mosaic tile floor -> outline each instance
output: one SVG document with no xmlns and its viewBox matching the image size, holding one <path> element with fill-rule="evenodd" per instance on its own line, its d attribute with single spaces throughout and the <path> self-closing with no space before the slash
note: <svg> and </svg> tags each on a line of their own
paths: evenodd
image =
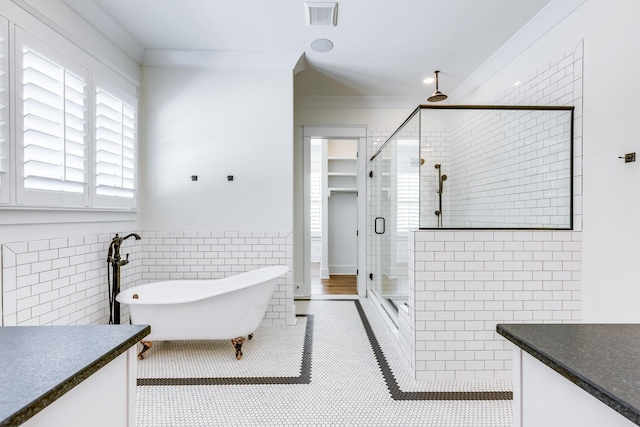
<svg viewBox="0 0 640 427">
<path fill-rule="evenodd" d="M 138 362 L 138 385 L 215 384 L 232 384 L 244 377 L 246 383 L 258 383 L 293 382 L 287 379 L 300 378 L 305 346 L 310 346 L 313 335 L 313 315 L 304 315 L 298 317 L 296 326 L 268 326 L 259 328 L 254 334 L 253 339 L 245 341 L 242 348 L 244 356 L 240 362 L 236 360 L 234 347 L 229 340 L 203 341 L 202 340 L 157 342 L 146 353 L 143 361 Z"/>
<path fill-rule="evenodd" d="M 263 340 L 259 357 L 255 345 L 245 357 L 251 354 L 253 365 L 260 356 L 258 363 L 264 369 L 244 373 L 236 379 L 234 369 L 205 370 L 197 363 L 187 369 L 186 376 L 226 380 L 196 385 L 142 385 L 137 387 L 137 426 L 165 426 L 400 426 L 511 427 L 512 412 L 510 400 L 504 400 L 510 389 L 510 383 L 503 381 L 414 381 L 394 347 L 396 340 L 385 324 L 385 320 L 368 299 L 350 300 L 315 300 L 295 302 L 298 313 L 311 315 L 298 321 L 305 324 L 305 341 L 310 345 L 300 352 L 298 343 L 290 352 L 291 358 L 281 364 L 275 354 L 282 354 L 282 343 L 279 339 Z M 281 382 L 282 366 L 288 366 L 284 375 L 291 375 L 291 363 L 298 364 L 300 376 L 309 367 L 310 381 Z M 470 397 L 485 399 L 495 396 L 501 400 L 449 400 Z M 175 377 L 174 370 L 159 375 Z M 189 349 L 189 358 L 192 352 L 202 353 L 202 349 Z M 291 333 L 298 334 L 301 329 L 297 325 Z M 278 337 L 282 332 L 274 330 L 269 332 Z M 310 359 L 305 367 L 305 351 Z"/>
</svg>

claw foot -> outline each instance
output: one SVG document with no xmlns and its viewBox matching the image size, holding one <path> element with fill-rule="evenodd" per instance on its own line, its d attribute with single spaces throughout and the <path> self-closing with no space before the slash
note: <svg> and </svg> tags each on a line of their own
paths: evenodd
<svg viewBox="0 0 640 427">
<path fill-rule="evenodd" d="M 237 360 L 241 360 L 243 355 L 242 350 L 242 346 L 245 340 L 244 337 L 238 337 L 233 339 L 232 338 L 231 342 L 235 348 L 236 352 L 236 358 Z"/>
<path fill-rule="evenodd" d="M 141 352 L 137 356 L 139 360 L 143 360 L 144 358 L 144 353 L 150 349 L 152 347 L 153 343 L 152 341 L 141 341 L 140 343 L 142 344 L 143 348 Z"/>
</svg>

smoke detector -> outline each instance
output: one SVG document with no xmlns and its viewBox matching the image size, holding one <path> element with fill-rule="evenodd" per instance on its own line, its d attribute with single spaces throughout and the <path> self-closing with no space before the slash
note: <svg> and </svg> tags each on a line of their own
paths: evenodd
<svg viewBox="0 0 640 427">
<path fill-rule="evenodd" d="M 307 26 L 337 26 L 337 10 L 338 2 L 305 2 L 305 18 Z"/>
</svg>

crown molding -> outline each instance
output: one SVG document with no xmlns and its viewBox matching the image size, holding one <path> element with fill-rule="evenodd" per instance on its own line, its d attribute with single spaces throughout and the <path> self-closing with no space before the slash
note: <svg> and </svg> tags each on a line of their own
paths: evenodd
<svg viewBox="0 0 640 427">
<path fill-rule="evenodd" d="M 144 50 L 143 45 L 129 33 L 115 20 L 108 14 L 93 0 L 60 0 L 64 3 L 72 10 L 86 21 L 103 36 L 109 40 L 125 53 L 139 65 L 142 61 Z"/>
<path fill-rule="evenodd" d="M 272 52 L 250 51 L 211 50 L 171 49 L 145 49 L 142 65 L 147 66 L 172 67 L 212 68 L 229 69 L 273 69 L 293 71 L 299 63 L 301 52 Z"/>
<path fill-rule="evenodd" d="M 423 97 L 399 97 L 377 96 L 327 96 L 305 95 L 297 95 L 295 98 L 295 108 L 365 108 L 388 109 L 413 109 L 427 100 Z"/>
</svg>

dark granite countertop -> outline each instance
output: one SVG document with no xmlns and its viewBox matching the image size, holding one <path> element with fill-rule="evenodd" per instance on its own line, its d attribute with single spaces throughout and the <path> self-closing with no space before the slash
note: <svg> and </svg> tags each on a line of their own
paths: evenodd
<svg viewBox="0 0 640 427">
<path fill-rule="evenodd" d="M 0 327 L 0 426 L 14 426 L 23 423 L 138 342 L 150 332 L 150 327 L 145 325 L 93 325 L 89 326 L 36 326 Z"/>
<path fill-rule="evenodd" d="M 499 324 L 496 329 L 498 333 L 519 347 L 636 424 L 640 425 L 640 325 L 634 324 Z"/>
</svg>

